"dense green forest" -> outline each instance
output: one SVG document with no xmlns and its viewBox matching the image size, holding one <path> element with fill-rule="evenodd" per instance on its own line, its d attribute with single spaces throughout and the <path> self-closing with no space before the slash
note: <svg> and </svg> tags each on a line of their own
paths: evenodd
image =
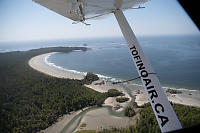
<svg viewBox="0 0 200 133">
<path fill-rule="evenodd" d="M 20 51 L 4 53 L 0 53 L 0 133 L 17 132 L 36 132 L 49 126 L 56 121 L 59 116 L 63 115 L 76 110 L 81 109 L 87 106 L 100 105 L 103 103 L 107 96 L 107 94 L 100 93 L 88 88 L 83 85 L 83 81 L 78 80 L 62 79 L 57 78 L 45 75 L 35 70 L 28 66 L 28 60 L 34 56 L 50 52 L 70 52 L 74 50 L 81 50 L 86 51 L 87 49 L 83 47 L 54 47 L 50 48 L 44 48 L 27 51 Z"/>
</svg>

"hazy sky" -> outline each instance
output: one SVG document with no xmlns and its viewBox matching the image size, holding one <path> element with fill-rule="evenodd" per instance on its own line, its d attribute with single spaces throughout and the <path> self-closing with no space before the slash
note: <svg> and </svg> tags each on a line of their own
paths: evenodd
<svg viewBox="0 0 200 133">
<path fill-rule="evenodd" d="M 109 15 L 103 19 L 93 20 L 86 21 L 92 25 L 86 27 L 83 23 L 76 24 L 72 24 L 73 21 L 62 16 L 46 8 L 35 3 L 30 0 L 0 0 L 0 41 L 10 41 L 33 40 L 39 40 L 58 39 L 62 38 L 63 39 L 79 38 L 110 37 L 122 36 L 122 34 L 115 18 L 114 15 Z M 124 12 L 124 13 L 136 36 L 149 35 L 158 35 L 195 34 L 199 34 L 198 30 L 194 24 L 176 0 L 152 0 L 141 6 L 145 6 L 146 8 L 138 10 L 129 10 Z"/>
</svg>

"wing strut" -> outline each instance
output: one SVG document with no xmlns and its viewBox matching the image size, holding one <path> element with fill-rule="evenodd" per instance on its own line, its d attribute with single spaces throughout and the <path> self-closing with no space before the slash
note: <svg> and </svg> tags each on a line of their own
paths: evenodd
<svg viewBox="0 0 200 133">
<path fill-rule="evenodd" d="M 146 90 L 147 94 L 155 115 L 158 123 L 162 132 L 168 132 L 177 130 L 182 128 L 180 123 L 171 105 L 168 100 L 160 83 L 156 75 L 157 74 L 151 74 L 149 73 L 154 73 L 153 69 L 151 68 L 150 64 L 147 59 L 146 59 L 142 50 L 134 34 L 125 17 L 122 11 L 117 9 L 114 13 L 122 32 L 124 37 L 128 44 L 129 49 L 138 72 L 141 78 L 143 85 Z"/>
</svg>

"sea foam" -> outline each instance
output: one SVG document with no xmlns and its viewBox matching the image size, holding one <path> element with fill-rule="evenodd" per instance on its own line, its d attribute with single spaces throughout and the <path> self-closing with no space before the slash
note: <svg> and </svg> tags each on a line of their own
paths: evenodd
<svg viewBox="0 0 200 133">
<path fill-rule="evenodd" d="M 47 64 L 49 66 L 57 69 L 60 70 L 72 73 L 73 74 L 77 74 L 82 76 L 86 76 L 87 72 L 83 72 L 71 69 L 68 69 L 61 66 L 59 66 L 54 63 L 49 61 L 49 57 L 54 54 L 57 54 L 55 53 L 51 53 L 53 54 L 48 54 L 48 55 L 44 57 L 44 61 L 46 65 Z M 111 81 L 112 82 L 116 82 L 121 80 L 118 80 L 115 78 L 108 76 L 107 76 L 100 74 L 94 73 L 97 75 L 98 75 L 99 78 L 105 80 Z"/>
<path fill-rule="evenodd" d="M 49 65 L 48 66 L 56 68 L 56 69 L 72 73 L 73 74 L 84 76 L 86 76 L 87 72 L 83 72 L 71 69 L 68 69 L 61 66 L 56 65 L 56 64 L 51 62 L 48 60 L 51 55 L 58 53 L 59 52 L 56 52 L 49 54 L 46 56 L 45 56 L 44 60 L 45 64 Z M 99 75 L 98 76 L 100 79 L 112 82 L 120 82 L 124 80 L 117 78 L 116 78 L 109 76 L 104 75 L 96 73 L 93 74 Z M 176 90 L 185 91 L 194 92 L 199 90 L 194 90 L 183 88 L 176 88 L 164 86 L 163 88 L 166 89 L 170 89 L 168 88 Z M 141 87 L 142 86 L 143 86 L 142 84 L 130 83 L 129 82 L 128 84 Z M 127 84 L 128 83 L 123 83 L 123 84 Z M 75 51 L 73 52 L 77 52 L 79 51 Z"/>
</svg>

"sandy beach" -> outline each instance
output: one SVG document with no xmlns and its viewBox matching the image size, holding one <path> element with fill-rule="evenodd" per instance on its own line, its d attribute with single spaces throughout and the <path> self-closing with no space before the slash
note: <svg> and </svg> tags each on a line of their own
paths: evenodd
<svg viewBox="0 0 200 133">
<path fill-rule="evenodd" d="M 108 110 L 109 109 L 104 108 L 107 106 L 111 106 L 113 111 L 120 112 L 127 106 L 129 105 L 132 99 L 132 95 L 136 97 L 135 101 L 139 105 L 141 105 L 148 102 L 148 97 L 147 99 L 146 93 L 143 87 L 142 86 L 134 85 L 127 85 L 128 87 L 131 91 L 131 96 L 122 86 L 118 85 L 114 85 L 110 82 L 105 82 L 104 84 L 98 85 L 95 83 L 99 83 L 103 80 L 99 80 L 94 82 L 90 85 L 85 85 L 88 87 L 97 91 L 102 92 L 106 92 L 110 89 L 117 89 L 125 94 L 125 96 L 129 98 L 129 101 L 128 101 L 124 103 L 120 103 L 116 102 L 115 98 L 111 97 L 106 99 L 104 103 L 103 108 L 100 108 L 86 112 L 81 118 L 75 131 L 77 130 L 86 129 L 90 129 L 99 130 L 103 128 L 118 127 L 127 127 L 127 126 L 132 124 L 133 122 L 134 121 L 126 117 L 118 117 L 110 114 Z M 59 69 L 52 65 L 47 64 L 45 60 L 50 56 L 56 52 L 52 52 L 54 53 L 49 53 L 36 56 L 29 60 L 29 65 L 34 69 L 45 74 L 56 77 L 61 78 L 79 79 L 83 79 L 84 77 L 83 75 L 79 75 L 72 72 L 66 71 Z M 178 94 L 172 94 L 168 92 L 166 94 L 169 100 L 173 102 L 174 103 L 178 103 L 192 106 L 196 106 L 200 107 L 200 91 L 195 91 L 183 90 L 182 93 Z M 56 123 L 44 130 L 43 131 L 43 132 L 52 133 L 60 132 L 74 117 L 82 111 L 78 111 L 69 115 L 65 115 L 60 118 L 59 119 Z M 119 105 L 120 107 L 118 110 L 113 108 Z M 80 125 L 84 123 L 87 125 L 85 127 L 81 127 L 82 126 Z"/>
<path fill-rule="evenodd" d="M 58 121 L 46 129 L 41 131 L 41 132 L 48 133 L 60 133 L 65 126 L 77 115 L 82 111 L 80 110 L 75 112 L 74 112 L 70 114 L 64 115 L 58 119 Z"/>
<path fill-rule="evenodd" d="M 89 130 L 99 130 L 106 129 L 114 127 L 119 128 L 124 127 L 124 128 L 129 126 L 129 125 L 133 124 L 134 120 L 127 117 L 117 117 L 110 115 L 107 109 L 105 108 L 98 108 L 100 109 L 93 110 L 85 114 L 85 115 L 81 121 L 80 125 L 79 126 L 76 130 L 82 130 L 80 129 Z M 81 127 L 82 124 L 86 124 L 86 126 L 85 127 Z"/>
<path fill-rule="evenodd" d="M 53 64 L 49 64 L 45 63 L 47 58 L 53 54 L 59 53 L 57 52 L 51 52 L 53 53 L 48 53 L 36 56 L 30 59 L 28 63 L 32 68 L 38 71 L 51 76 L 59 78 L 63 78 L 76 79 L 82 79 L 85 78 L 81 75 L 80 75 L 59 69 L 53 66 Z"/>
<path fill-rule="evenodd" d="M 83 117 L 77 129 L 76 130 L 80 129 L 81 122 L 82 123 L 86 123 L 87 125 L 86 129 L 92 129 L 99 130 L 100 128 L 119 127 L 126 127 L 132 124 L 134 122 L 133 121 L 126 117 L 120 117 L 114 116 L 109 114 L 108 110 L 105 108 L 101 108 L 103 109 L 98 109 L 87 112 Z M 34 69 L 45 74 L 55 77 L 62 78 L 79 79 L 83 79 L 84 77 L 83 75 L 79 75 L 68 71 L 64 71 L 57 68 L 52 65 L 47 64 L 45 61 L 47 57 L 57 53 L 55 52 L 52 53 L 49 53 L 36 56 L 30 59 L 28 63 Z M 110 89 L 117 89 L 124 93 L 126 97 L 130 98 L 127 102 L 121 103 L 116 102 L 116 97 L 111 97 L 106 99 L 103 105 L 104 107 L 109 106 L 111 106 L 113 111 L 119 112 L 123 111 L 124 108 L 129 105 L 132 99 L 130 96 L 121 86 L 117 85 L 113 85 L 113 84 L 109 82 L 105 82 L 105 84 L 99 85 L 94 85 L 97 83 L 102 82 L 102 80 L 99 80 L 94 82 L 90 85 L 86 85 L 86 86 L 99 92 L 106 92 Z M 42 130 L 42 132 L 49 133 L 61 132 L 64 127 L 77 115 L 84 110 L 80 110 L 80 111 L 73 112 L 73 113 L 69 115 L 65 115 L 58 119 L 58 122 L 57 122 L 51 126 L 44 130 Z M 121 108 L 115 109 L 113 109 L 118 105 Z M 95 116 L 96 117 L 91 117 L 91 116 Z M 103 116 L 105 117 L 100 117 Z"/>
<path fill-rule="evenodd" d="M 110 89 L 116 89 L 125 94 L 125 97 L 128 97 L 129 99 L 127 102 L 121 103 L 116 102 L 116 98 L 118 97 L 110 97 L 106 99 L 103 105 L 104 106 L 109 106 L 116 107 L 117 105 L 121 106 L 121 108 L 117 110 L 114 110 L 118 112 L 119 112 L 123 110 L 126 106 L 127 107 L 132 99 L 130 95 L 119 85 L 114 85 L 110 82 L 105 82 L 105 84 L 99 85 L 94 85 L 97 83 L 101 82 L 101 80 L 97 80 L 99 81 L 96 81 L 89 85 L 86 85 L 86 86 L 95 90 L 99 92 L 106 92 Z"/>
<path fill-rule="evenodd" d="M 179 94 L 172 94 L 168 92 L 166 92 L 166 96 L 168 97 L 168 100 L 174 103 L 182 104 L 190 106 L 193 106 L 200 107 L 200 91 L 190 90 L 181 90 L 181 93 Z M 143 87 L 139 87 L 139 89 L 133 91 L 133 95 L 137 96 L 136 97 L 135 102 L 140 106 L 144 104 L 144 103 L 148 103 L 149 102 L 144 88 Z M 170 88 L 165 88 L 165 92 L 168 89 Z"/>
<path fill-rule="evenodd" d="M 61 70 L 55 67 L 53 66 L 55 65 L 50 65 L 45 62 L 46 59 L 45 58 L 52 55 L 52 54 L 56 54 L 58 52 L 51 52 L 53 53 L 49 53 L 36 56 L 30 59 L 28 63 L 34 69 L 45 74 L 55 77 L 61 78 L 78 79 L 83 79 L 84 77 L 83 75 L 79 75 L 72 72 L 68 71 Z M 110 98 L 106 99 L 104 106 L 108 106 L 107 105 L 111 106 L 115 106 L 116 104 L 120 104 L 121 106 L 126 107 L 129 102 L 131 101 L 131 97 L 127 94 L 121 86 L 117 85 L 113 85 L 113 84 L 109 82 L 105 82 L 105 84 L 97 85 L 94 84 L 102 82 L 102 80 L 98 80 L 89 85 L 84 85 L 96 91 L 101 92 L 106 92 L 110 89 L 116 89 L 124 93 L 126 97 L 130 98 L 128 99 L 130 100 L 124 103 L 117 103 L 115 99 L 116 98 Z"/>
</svg>

